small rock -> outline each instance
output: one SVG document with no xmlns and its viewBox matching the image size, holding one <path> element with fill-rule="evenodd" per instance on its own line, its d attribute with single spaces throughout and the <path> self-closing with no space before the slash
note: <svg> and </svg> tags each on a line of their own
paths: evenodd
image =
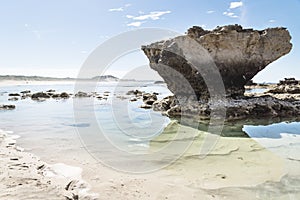
<svg viewBox="0 0 300 200">
<path fill-rule="evenodd" d="M 70 95 L 68 93 L 64 92 L 60 94 L 61 99 L 62 98 L 65 98 L 66 99 L 70 97 Z"/>
<path fill-rule="evenodd" d="M 50 98 L 50 95 L 46 93 L 42 92 L 40 92 L 32 94 L 31 98 L 34 100 L 39 100 L 41 98 L 46 99 Z"/>
<path fill-rule="evenodd" d="M 59 98 L 61 97 L 61 94 L 54 94 L 53 93 L 52 98 L 56 98 L 54 99 Z"/>
<path fill-rule="evenodd" d="M 144 95 L 143 93 L 143 101 L 151 100 L 155 100 L 153 101 L 157 100 L 157 98 L 156 94 L 145 93 Z"/>
<path fill-rule="evenodd" d="M 13 98 L 9 98 L 8 101 L 18 101 L 20 99 L 16 97 L 11 97 Z"/>
<path fill-rule="evenodd" d="M 140 108 L 147 109 L 151 109 L 152 107 L 153 106 L 149 105 L 144 104 L 140 106 Z"/>
<path fill-rule="evenodd" d="M 24 94 L 28 94 L 32 92 L 29 90 L 24 90 L 26 91 L 22 91 L 19 93 Z"/>
<path fill-rule="evenodd" d="M 0 110 L 12 110 L 16 108 L 16 106 L 14 105 L 0 105 Z"/>
<path fill-rule="evenodd" d="M 131 95 L 142 96 L 143 92 L 138 90 L 131 90 L 127 92 L 126 95 Z"/>
<path fill-rule="evenodd" d="M 152 104 L 156 101 L 152 99 L 150 99 L 143 102 L 148 105 L 154 105 Z"/>
<path fill-rule="evenodd" d="M 11 93 L 7 96 L 20 96 L 20 94 L 16 93 Z"/>
<path fill-rule="evenodd" d="M 87 94 L 87 93 L 80 91 L 74 95 L 76 96 L 74 97 L 79 97 L 80 98 L 85 97 L 89 97 L 92 96 Z"/>
</svg>

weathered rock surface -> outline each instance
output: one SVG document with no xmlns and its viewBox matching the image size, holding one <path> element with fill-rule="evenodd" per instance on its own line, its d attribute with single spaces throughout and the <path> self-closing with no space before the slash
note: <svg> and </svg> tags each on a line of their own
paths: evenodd
<svg viewBox="0 0 300 200">
<path fill-rule="evenodd" d="M 204 30 L 200 27 L 194 26 L 188 30 L 187 35 L 181 36 L 168 40 L 155 43 L 142 47 L 142 49 L 150 61 L 150 67 L 159 73 L 166 83 L 168 87 L 177 97 L 184 96 L 190 96 L 191 92 L 190 88 L 184 87 L 182 83 L 177 79 L 180 79 L 177 72 L 187 80 L 194 91 L 198 99 L 208 100 L 210 96 L 202 74 L 190 65 L 189 58 L 171 52 L 183 52 L 187 50 L 182 48 L 178 42 L 192 39 L 205 49 L 205 54 L 201 50 L 197 56 L 203 57 L 203 62 L 199 62 L 201 66 L 196 66 L 201 68 L 205 65 L 207 65 L 206 56 L 209 55 L 218 69 L 223 80 L 227 97 L 235 98 L 243 96 L 245 91 L 244 86 L 249 81 L 260 71 L 264 69 L 267 65 L 284 55 L 290 52 L 292 45 L 290 42 L 291 36 L 286 28 L 269 28 L 262 30 L 244 29 L 238 25 L 230 25 L 228 26 L 218 27 L 212 31 Z M 209 73 L 204 75 L 209 77 Z M 168 66 L 169 68 L 163 67 Z"/>
<path fill-rule="evenodd" d="M 14 105 L 0 105 L 0 110 L 12 110 L 16 108 L 16 106 Z"/>
</svg>

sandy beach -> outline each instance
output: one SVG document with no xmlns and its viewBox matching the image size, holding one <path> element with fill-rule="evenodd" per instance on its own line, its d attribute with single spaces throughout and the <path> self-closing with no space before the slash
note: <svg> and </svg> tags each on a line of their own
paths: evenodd
<svg viewBox="0 0 300 200">
<path fill-rule="evenodd" d="M 17 136 L 0 130 L 0 182 L 0 199 L 10 200 L 21 199 L 96 199 L 97 194 L 88 194 L 89 188 L 88 184 L 81 179 L 81 168 L 69 166 L 64 164 L 49 165 L 45 162 L 41 161 L 38 157 L 30 153 L 26 152 L 25 153 L 21 147 L 16 146 L 16 140 Z"/>
<path fill-rule="evenodd" d="M 79 150 L 69 151 L 65 154 L 51 160 L 51 166 L 31 153 L 23 152 L 21 148 L 15 145 L 15 136 L 2 131 L 0 151 L 1 159 L 1 171 L 0 175 L 1 185 L 0 199 L 18 199 L 27 197 L 22 199 L 61 199 L 72 198 L 73 194 L 80 199 L 183 199 L 265 199 L 266 195 L 271 195 L 272 199 L 289 199 L 291 195 L 299 194 L 299 192 L 277 194 L 273 196 L 271 192 L 277 187 L 283 187 L 282 183 L 289 171 L 283 158 L 266 149 L 250 138 L 220 138 L 212 152 L 206 157 L 200 160 L 196 159 L 206 133 L 199 131 L 199 137 L 182 157 L 170 166 L 152 173 L 138 175 L 119 172 L 104 166 L 95 160 L 83 149 Z M 165 139 L 163 135 L 153 141 L 152 148 L 157 148 L 156 142 Z M 57 161 L 63 161 L 68 164 L 54 164 Z M 266 190 L 271 182 L 273 187 Z M 300 163 L 293 163 L 294 168 Z M 299 172 L 293 175 L 299 176 Z M 190 128 L 185 127 L 187 132 Z M 70 187 L 74 189 L 65 190 Z M 72 159 L 76 156 L 77 160 Z"/>
</svg>

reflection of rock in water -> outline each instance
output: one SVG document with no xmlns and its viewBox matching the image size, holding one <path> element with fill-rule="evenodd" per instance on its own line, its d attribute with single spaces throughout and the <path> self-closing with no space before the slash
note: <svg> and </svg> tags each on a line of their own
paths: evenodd
<svg viewBox="0 0 300 200">
<path fill-rule="evenodd" d="M 288 118 L 273 118 L 257 119 L 253 119 L 230 121 L 226 121 L 223 126 L 222 132 L 221 132 L 220 136 L 225 137 L 252 137 L 254 133 L 249 134 L 244 128 L 246 126 L 266 126 L 271 125 L 282 122 L 283 121 L 295 121 L 293 122 L 299 121 L 299 119 L 290 117 L 290 118 L 286 117 Z M 207 120 L 196 121 L 194 118 L 185 118 L 181 122 L 181 118 L 173 118 L 175 119 L 182 125 L 191 127 L 197 129 L 201 131 L 207 132 L 209 128 L 209 126 L 213 126 L 214 125 L 209 123 L 211 122 Z M 279 136 L 278 135 L 278 131 L 276 134 L 273 130 L 268 132 L 269 136 L 265 135 L 265 137 L 271 138 Z M 210 132 L 213 134 L 220 134 L 218 133 Z M 255 136 L 258 137 L 258 135 Z"/>
<path fill-rule="evenodd" d="M 205 132 L 173 122 L 165 130 L 162 134 L 153 139 L 150 143 L 150 151 L 157 151 L 162 149 L 170 143 L 178 145 L 185 143 L 189 143 L 190 145 L 174 163 L 166 168 L 174 177 L 174 179 L 184 177 L 191 183 L 191 187 L 195 188 L 210 189 L 226 187 L 234 187 L 238 189 L 241 187 L 247 187 L 262 184 L 269 181 L 272 182 L 278 182 L 285 173 L 284 160 L 280 157 L 261 146 L 260 144 L 250 138 L 245 138 L 221 137 L 216 140 L 216 143 L 206 157 L 202 158 L 201 150 L 206 138 L 209 134 Z M 191 133 L 189 138 L 187 133 Z M 176 133 L 180 136 L 175 137 Z"/>
<path fill-rule="evenodd" d="M 278 182 L 268 181 L 262 184 L 252 187 L 232 187 L 222 188 L 214 190 L 210 190 L 206 191 L 210 194 L 213 194 L 216 198 L 219 197 L 230 199 L 234 199 L 237 192 L 241 196 L 246 197 L 242 199 L 251 199 L 265 200 L 270 199 L 295 200 L 299 199 L 300 193 L 300 178 L 286 175 Z"/>
</svg>

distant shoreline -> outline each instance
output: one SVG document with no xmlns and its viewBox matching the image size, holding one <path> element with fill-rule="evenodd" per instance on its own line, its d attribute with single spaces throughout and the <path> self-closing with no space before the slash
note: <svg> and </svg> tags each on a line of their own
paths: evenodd
<svg viewBox="0 0 300 200">
<path fill-rule="evenodd" d="M 97 80 L 95 79 L 104 80 L 120 80 L 120 79 L 116 77 L 111 75 L 97 76 L 90 78 L 72 78 L 68 77 L 62 78 L 52 77 L 34 76 L 15 75 L 0 75 L 0 81 L 4 80 L 7 81 L 9 80 L 14 81 L 67 81 L 86 80 Z"/>
</svg>

